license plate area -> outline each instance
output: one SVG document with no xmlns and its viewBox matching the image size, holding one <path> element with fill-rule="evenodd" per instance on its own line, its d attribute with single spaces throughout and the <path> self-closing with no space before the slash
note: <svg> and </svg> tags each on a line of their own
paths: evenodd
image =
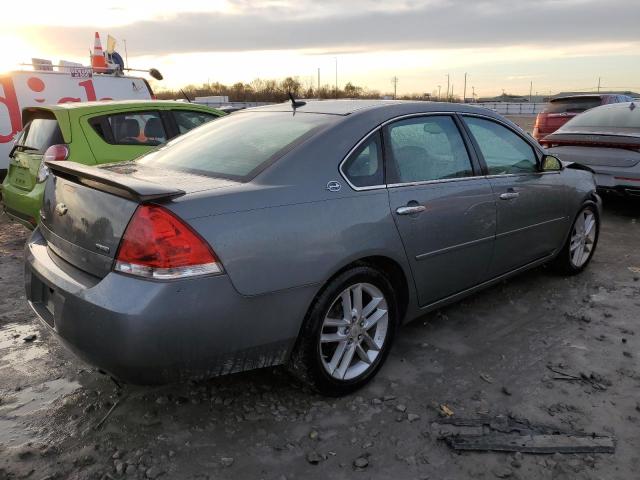
<svg viewBox="0 0 640 480">
<path fill-rule="evenodd" d="M 17 187 L 22 189 L 29 190 L 31 186 L 32 182 L 30 175 L 30 170 L 21 166 L 14 165 L 12 169 L 13 171 L 11 177 L 11 183 Z"/>
<path fill-rule="evenodd" d="M 34 307 L 41 318 L 52 328 L 56 325 L 54 320 L 56 308 L 56 293 L 54 289 L 39 279 L 36 275 L 31 275 L 31 300 Z"/>
</svg>

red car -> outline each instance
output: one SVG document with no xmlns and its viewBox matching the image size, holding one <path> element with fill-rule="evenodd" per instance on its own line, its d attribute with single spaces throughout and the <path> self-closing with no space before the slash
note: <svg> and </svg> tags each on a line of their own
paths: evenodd
<svg viewBox="0 0 640 480">
<path fill-rule="evenodd" d="M 575 95 L 558 97 L 551 100 L 546 108 L 537 116 L 533 131 L 533 137 L 539 141 L 546 136 L 554 132 L 568 121 L 584 111 L 603 105 L 608 104 L 633 101 L 630 96 L 615 94 L 581 94 Z"/>
</svg>

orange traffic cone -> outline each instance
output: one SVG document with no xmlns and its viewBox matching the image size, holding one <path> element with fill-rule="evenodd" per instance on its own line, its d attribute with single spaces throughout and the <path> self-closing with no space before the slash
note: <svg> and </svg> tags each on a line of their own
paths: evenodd
<svg viewBox="0 0 640 480">
<path fill-rule="evenodd" d="M 106 59 L 104 53 L 102 49 L 100 37 L 98 32 L 95 32 L 94 48 L 92 56 L 92 67 L 94 72 L 99 72 L 101 73 L 106 72 L 107 68 Z"/>
</svg>

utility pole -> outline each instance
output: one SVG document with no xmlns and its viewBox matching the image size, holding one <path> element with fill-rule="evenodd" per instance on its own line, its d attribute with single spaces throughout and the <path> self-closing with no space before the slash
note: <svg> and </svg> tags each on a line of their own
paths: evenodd
<svg viewBox="0 0 640 480">
<path fill-rule="evenodd" d="M 532 100 L 532 82 L 531 80 L 530 85 L 529 101 L 531 104 Z"/>
<path fill-rule="evenodd" d="M 466 94 L 467 78 L 467 74 L 465 71 L 464 77 L 464 81 L 463 98 L 463 103 L 466 103 Z"/>
<path fill-rule="evenodd" d="M 317 95 L 319 99 L 320 97 L 320 69 L 318 66 L 317 71 Z"/>
<path fill-rule="evenodd" d="M 438 101 L 441 101 L 441 85 L 438 85 Z"/>
<path fill-rule="evenodd" d="M 601 84 L 601 77 L 598 77 L 598 85 L 597 89 L 598 93 L 600 92 Z"/>
<path fill-rule="evenodd" d="M 451 90 L 450 97 L 449 101 L 452 102 L 453 102 L 454 94 L 454 85 L 452 82 L 451 86 Z"/>
<path fill-rule="evenodd" d="M 475 88 L 476 87 L 472 86 L 472 99 L 474 103 L 475 101 Z"/>
<path fill-rule="evenodd" d="M 450 78 L 450 74 L 447 74 L 447 102 L 448 102 L 450 97 L 449 96 Z"/>
<path fill-rule="evenodd" d="M 398 78 L 399 77 L 395 76 L 391 80 L 394 86 L 394 100 L 396 99 L 397 93 L 397 88 Z"/>
<path fill-rule="evenodd" d="M 123 41 L 125 52 L 125 68 L 128 68 L 128 58 L 127 47 L 127 43 L 126 39 L 123 39 Z"/>
<path fill-rule="evenodd" d="M 337 57 L 334 57 L 335 63 L 335 97 L 337 100 L 338 96 L 338 64 Z"/>
</svg>

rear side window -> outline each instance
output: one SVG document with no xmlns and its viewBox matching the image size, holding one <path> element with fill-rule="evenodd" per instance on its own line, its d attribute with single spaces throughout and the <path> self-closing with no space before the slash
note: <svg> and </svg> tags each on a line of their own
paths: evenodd
<svg viewBox="0 0 640 480">
<path fill-rule="evenodd" d="M 36 153 L 43 154 L 50 146 L 64 143 L 60 129 L 57 120 L 53 119 L 36 118 L 27 123 L 17 142 L 18 150 L 30 151 L 32 153 Z"/>
<path fill-rule="evenodd" d="M 449 179 L 470 176 L 472 175 L 472 166 L 461 135 L 452 118 L 448 116 L 429 116 L 398 121 L 390 125 L 387 130 L 387 136 L 389 140 L 389 149 L 396 172 L 396 181 L 402 183 Z"/>
<path fill-rule="evenodd" d="M 384 171 L 380 133 L 376 133 L 353 152 L 353 154 L 348 158 L 343 167 L 343 172 L 350 182 L 357 187 L 365 187 L 381 185 L 384 183 Z"/>
<path fill-rule="evenodd" d="M 314 134 L 317 130 L 339 118 L 333 115 L 283 112 L 247 112 L 223 117 L 200 128 L 173 139 L 166 146 L 143 157 L 139 161 L 145 164 L 162 166 L 175 170 L 242 181 L 248 180 L 300 143 Z"/>
<path fill-rule="evenodd" d="M 91 119 L 90 123 L 95 131 L 100 136 L 108 143 L 115 145 L 134 145 L 157 146 L 167 141 L 167 134 L 159 112 L 153 111 L 148 112 L 138 112 L 122 113 L 103 116 Z"/>
<path fill-rule="evenodd" d="M 507 128 L 495 122 L 475 117 L 465 117 L 465 121 L 478 145 L 487 166 L 489 175 L 517 174 L 537 172 L 537 159 L 534 150 L 528 143 L 515 133 Z"/>
<path fill-rule="evenodd" d="M 218 117 L 214 115 L 198 111 L 178 110 L 174 110 L 173 115 L 177 125 L 179 133 L 183 134 L 207 122 Z"/>
<path fill-rule="evenodd" d="M 579 113 L 598 106 L 602 105 L 602 99 L 599 97 L 585 97 L 583 98 L 573 98 L 561 99 L 553 101 L 545 108 L 543 113 Z"/>
</svg>

